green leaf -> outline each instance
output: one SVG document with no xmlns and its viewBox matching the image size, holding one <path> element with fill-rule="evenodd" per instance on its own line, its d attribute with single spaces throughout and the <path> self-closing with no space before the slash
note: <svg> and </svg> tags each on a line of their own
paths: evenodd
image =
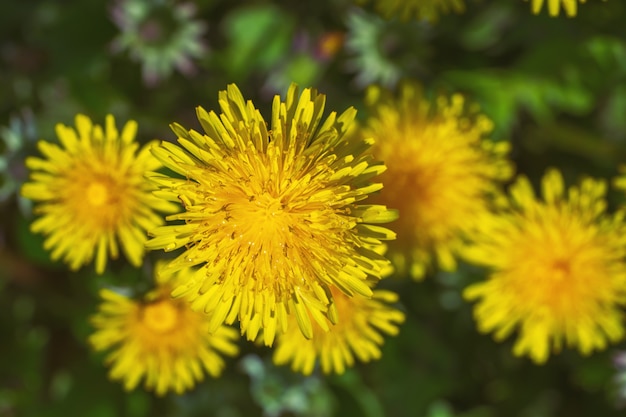
<svg viewBox="0 0 626 417">
<path fill-rule="evenodd" d="M 229 43 L 223 57 L 223 64 L 230 73 L 236 78 L 247 77 L 254 69 L 268 70 L 278 62 L 287 52 L 291 43 L 294 21 L 292 17 L 275 6 L 268 4 L 237 9 L 227 16 L 223 23 L 223 29 Z"/>
</svg>

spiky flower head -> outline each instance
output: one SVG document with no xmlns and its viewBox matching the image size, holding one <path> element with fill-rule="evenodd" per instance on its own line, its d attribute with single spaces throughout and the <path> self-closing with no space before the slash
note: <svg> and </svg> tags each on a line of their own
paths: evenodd
<svg viewBox="0 0 626 417">
<path fill-rule="evenodd" d="M 76 129 L 59 123 L 55 128 L 60 145 L 42 140 L 37 144 L 44 158 L 32 157 L 26 158 L 26 165 L 31 171 L 30 181 L 23 185 L 21 191 L 23 196 L 36 202 L 34 212 L 40 216 L 31 224 L 31 231 L 47 236 L 43 247 L 51 252 L 51 259 L 62 258 L 73 271 L 95 259 L 96 273 L 103 273 L 108 258 L 118 258 L 120 247 L 132 265 L 140 267 L 145 250 L 144 244 L 147 239 L 146 230 L 154 228 L 163 223 L 163 218 L 156 212 L 173 213 L 178 206 L 153 196 L 152 191 L 156 188 L 143 177 L 146 172 L 160 169 L 162 165 L 149 151 L 150 143 L 141 148 L 135 140 L 138 125 L 134 120 L 126 123 L 120 135 L 111 114 L 106 117 L 105 126 L 95 125 L 87 116 L 78 114 L 76 118 Z"/>
<path fill-rule="evenodd" d="M 550 17 L 555 17 L 559 15 L 562 6 L 565 12 L 568 17 L 574 17 L 577 13 L 578 3 L 585 3 L 587 0 L 547 0 L 547 6 Z M 538 14 L 542 11 L 543 6 L 546 1 L 542 0 L 530 0 L 531 2 L 532 13 Z"/>
<path fill-rule="evenodd" d="M 209 316 L 202 312 L 194 312 L 185 300 L 171 298 L 170 294 L 175 281 L 183 277 L 191 271 L 182 271 L 176 275 L 169 275 L 157 266 L 155 273 L 157 284 L 154 290 L 137 300 L 106 289 L 101 291 L 102 302 L 97 313 L 90 318 L 95 331 L 88 339 L 95 351 L 109 351 L 105 361 L 110 368 L 109 375 L 111 379 L 122 382 L 127 391 L 133 390 L 143 381 L 146 390 L 152 391 L 161 396 L 169 392 L 180 394 L 192 388 L 208 374 L 213 377 L 218 377 L 226 365 L 221 355 L 235 356 L 238 352 L 236 342 L 239 336 L 235 329 L 221 325 L 209 334 Z"/>
<path fill-rule="evenodd" d="M 397 214 L 383 206 L 366 204 L 369 194 L 382 188 L 381 183 L 370 183 L 372 178 L 384 171 L 384 164 L 373 161 L 367 151 L 372 141 L 345 134 L 352 128 L 356 112 L 352 107 L 339 115 L 333 111 L 322 123 L 325 96 L 306 88 L 300 96 L 296 85 L 291 86 L 283 103 L 278 95 L 273 100 L 270 128 L 251 101 L 245 101 L 236 85 L 230 85 L 218 95 L 222 113 L 208 112 L 198 106 L 197 114 L 205 133 L 188 130 L 177 124 L 172 125 L 180 145 L 164 142 L 152 151 L 169 168 L 185 178 L 180 179 L 157 175 L 152 177 L 162 190 L 157 195 L 169 200 L 182 202 L 185 212 L 167 217 L 175 223 L 152 230 L 153 239 L 147 243 L 148 248 L 171 251 L 184 246 L 184 251 L 169 266 L 175 270 L 194 265 L 202 265 L 193 279 L 175 289 L 174 295 L 191 297 L 194 307 L 212 313 L 212 329 L 239 319 L 242 332 L 252 341 L 262 328 L 265 345 L 272 345 L 276 332 L 286 332 L 289 314 L 295 314 L 302 333 L 309 338 L 313 335 L 311 317 L 325 329 L 336 319 L 334 299 L 329 287 L 338 287 L 344 294 L 370 297 L 372 293 L 367 281 L 379 279 L 389 269 L 389 262 L 378 253 L 384 240 L 395 238 L 394 233 L 376 224 L 393 220 Z"/>
<path fill-rule="evenodd" d="M 404 83 L 396 99 L 387 91 L 374 87 L 368 88 L 366 100 L 372 107 L 372 113 L 366 121 L 363 136 L 376 139 L 372 151 L 376 158 L 386 162 L 388 169 L 382 176 L 385 188 L 372 200 L 399 209 L 400 217 L 394 226 L 399 238 L 390 244 L 389 256 L 401 275 L 407 273 L 417 280 L 423 278 L 435 263 L 445 270 L 455 270 L 456 259 L 462 250 L 465 236 L 483 212 L 488 209 L 492 196 L 496 195 L 498 186 L 512 174 L 512 167 L 506 158 L 509 148 L 508 142 L 494 143 L 485 136 L 492 130 L 492 122 L 475 108 L 466 104 L 463 96 L 456 94 L 451 96 L 441 95 L 431 101 L 425 97 L 417 86 Z"/>
<path fill-rule="evenodd" d="M 389 305 L 396 302 L 398 298 L 396 294 L 390 291 L 374 289 L 371 299 L 357 294 L 350 297 L 337 290 L 332 290 L 339 317 L 336 324 L 329 323 L 327 332 L 314 322 L 313 337 L 307 340 L 295 326 L 290 326 L 287 332 L 278 336 L 273 358 L 277 365 L 291 364 L 292 370 L 308 375 L 312 373 L 318 358 L 322 372 L 326 374 L 334 373 L 341 374 L 355 363 L 355 357 L 362 363 L 381 358 L 380 346 L 385 342 L 383 334 L 394 335 L 398 334 L 398 325 L 404 321 L 404 314 Z"/>
<path fill-rule="evenodd" d="M 481 332 L 493 332 L 496 340 L 502 340 L 515 330 L 519 330 L 514 350 L 515 356 L 528 355 L 537 363 L 545 363 L 550 353 L 560 351 L 564 343 L 586 355 L 622 338 L 624 334 L 622 305 L 626 304 L 626 237 L 623 212 L 611 215 L 606 212 L 606 182 L 585 178 L 579 187 L 573 186 L 566 190 L 560 171 L 550 169 L 544 176 L 541 183 L 543 199 L 537 198 L 528 179 L 522 176 L 511 186 L 508 206 L 482 219 L 474 236 L 473 246 L 466 252 L 467 259 L 490 270 L 487 280 L 469 286 L 463 295 L 469 300 L 476 300 L 474 314 Z"/>
<path fill-rule="evenodd" d="M 197 70 L 193 60 L 201 58 L 206 54 L 207 48 L 202 38 L 206 30 L 206 23 L 194 19 L 196 9 L 192 3 L 176 3 L 171 0 L 118 0 L 111 12 L 112 19 L 121 31 L 113 41 L 112 48 L 114 52 L 128 51 L 131 58 L 141 63 L 144 81 L 149 85 L 153 85 L 160 81 L 169 77 L 175 69 L 186 75 L 191 75 Z"/>
</svg>

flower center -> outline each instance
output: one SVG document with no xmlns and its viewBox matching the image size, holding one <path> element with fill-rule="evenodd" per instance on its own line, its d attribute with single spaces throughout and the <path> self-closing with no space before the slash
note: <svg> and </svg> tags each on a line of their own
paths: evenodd
<svg viewBox="0 0 626 417">
<path fill-rule="evenodd" d="M 168 300 L 164 300 L 145 306 L 143 310 L 142 323 L 149 329 L 156 333 L 165 333 L 173 329 L 178 323 L 178 309 L 174 306 L 172 302 Z"/>
<path fill-rule="evenodd" d="M 284 215 L 284 210 L 283 206 L 278 199 L 269 196 L 265 196 L 259 203 L 259 208 L 262 208 L 259 212 L 263 219 L 265 223 L 273 223 L 282 218 L 283 213 Z"/>
<path fill-rule="evenodd" d="M 547 309 L 552 316 L 565 320 L 587 312 L 587 306 L 596 304 L 596 296 L 602 292 L 608 281 L 600 279 L 589 279 L 603 274 L 606 262 L 601 251 L 601 242 L 595 240 L 589 232 L 568 217 L 549 217 L 537 223 L 531 223 L 524 229 L 515 245 L 517 255 L 511 259 L 516 266 L 515 278 L 517 295 L 536 310 L 540 308 Z M 532 233 L 526 232 L 532 229 Z"/>
<path fill-rule="evenodd" d="M 247 224 L 253 236 L 247 236 L 259 242 L 266 242 L 271 241 L 277 238 L 276 234 L 284 232 L 289 224 L 289 214 L 282 203 L 280 199 L 268 194 L 264 194 L 252 199 L 243 207 L 241 207 L 241 212 L 235 209 L 235 215 L 237 219 Z"/>
<path fill-rule="evenodd" d="M 86 193 L 87 201 L 94 207 L 98 207 L 104 205 L 109 199 L 109 191 L 107 186 L 101 182 L 93 182 L 87 187 Z"/>
<path fill-rule="evenodd" d="M 466 214 L 462 191 L 457 184 L 457 180 L 446 166 L 445 162 L 434 159 L 428 160 L 422 160 L 416 154 L 411 161 L 412 166 L 402 158 L 397 157 L 398 165 L 405 164 L 401 169 L 391 168 L 382 175 L 385 186 L 380 195 L 380 200 L 374 198 L 374 202 L 385 204 L 407 214 L 398 220 L 398 245 L 414 245 L 422 247 L 428 246 L 438 242 L 446 241 L 450 235 L 457 232 L 458 218 Z M 411 190 L 411 196 L 407 199 L 407 190 Z"/>
<path fill-rule="evenodd" d="M 565 259 L 558 258 L 554 260 L 551 265 L 554 272 L 554 276 L 560 278 L 566 277 L 566 276 L 570 275 L 571 271 L 571 264 Z"/>
</svg>

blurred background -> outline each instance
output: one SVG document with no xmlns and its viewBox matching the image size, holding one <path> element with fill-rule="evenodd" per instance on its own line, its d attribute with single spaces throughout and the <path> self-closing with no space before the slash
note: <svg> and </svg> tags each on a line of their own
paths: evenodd
<svg viewBox="0 0 626 417">
<path fill-rule="evenodd" d="M 159 398 L 140 389 L 126 394 L 120 384 L 108 381 L 101 355 L 91 352 L 85 340 L 92 330 L 86 318 L 95 311 L 98 289 L 107 286 L 148 286 L 147 271 L 134 269 L 121 260 L 110 264 L 105 274 L 99 277 L 90 266 L 71 274 L 62 263 L 52 263 L 42 247 L 43 237 L 30 233 L 31 207 L 17 192 L 27 177 L 24 156 L 36 154 L 36 140 L 57 141 L 53 126 L 58 123 L 72 125 L 78 111 L 102 124 L 107 113 L 115 114 L 119 127 L 129 118 L 139 122 L 139 141 L 176 138 L 167 126 L 174 121 L 199 130 L 194 107 L 217 109 L 218 92 L 234 81 L 268 119 L 272 95 L 284 93 L 291 82 L 316 87 L 327 96 L 327 112 L 355 106 L 365 118 L 364 89 L 372 83 L 393 89 L 403 78 L 418 81 L 428 91 L 463 92 L 496 123 L 492 139 L 511 142 L 516 170 L 536 181 L 548 166 L 558 166 L 570 182 L 583 174 L 612 179 L 626 154 L 626 4 L 619 0 L 587 0 L 575 18 L 531 14 L 529 3 L 521 0 L 466 0 L 464 13 L 441 14 L 436 21 L 380 17 L 372 3 L 359 4 L 349 0 L 281 1 L 189 0 L 27 0 L 2 2 L 0 16 L 0 416 L 129 416 L 215 416 L 219 417 L 258 416 L 577 417 L 626 415 L 626 345 L 622 343 L 586 358 L 568 349 L 541 366 L 511 354 L 512 337 L 500 344 L 476 331 L 469 304 L 460 297 L 464 287 L 484 276 L 484 271 L 462 264 L 456 273 L 433 273 L 420 283 L 398 276 L 384 284 L 399 293 L 406 319 L 398 336 L 386 338 L 381 361 L 358 365 L 341 376 L 301 376 L 271 364 L 271 350 L 241 342 L 241 356 L 227 359 L 227 371 L 218 379 L 209 379 L 186 395 Z M 625 199 L 613 192 L 609 199 L 613 208 Z"/>
</svg>

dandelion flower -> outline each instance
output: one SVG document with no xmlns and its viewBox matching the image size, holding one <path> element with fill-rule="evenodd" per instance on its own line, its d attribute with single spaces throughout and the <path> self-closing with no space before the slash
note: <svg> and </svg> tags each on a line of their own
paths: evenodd
<svg viewBox="0 0 626 417">
<path fill-rule="evenodd" d="M 433 22 L 437 21 L 441 14 L 448 14 L 452 12 L 458 13 L 462 13 L 465 8 L 463 0 L 374 0 L 376 5 L 376 9 L 383 17 L 388 18 L 398 17 L 402 20 L 417 19 L 421 19 Z M 367 1 L 362 0 L 357 1 L 363 3 Z"/>
<path fill-rule="evenodd" d="M 399 209 L 400 219 L 394 224 L 399 238 L 390 244 L 389 256 L 397 268 L 399 274 L 409 273 L 414 279 L 422 279 L 435 262 L 445 270 L 455 270 L 456 258 L 462 249 L 464 235 L 488 207 L 489 197 L 501 182 L 511 176 L 512 168 L 506 157 L 509 147 L 508 142 L 495 143 L 483 137 L 492 130 L 492 123 L 486 116 L 466 108 L 464 98 L 460 95 L 438 97 L 434 103 L 427 101 L 415 86 L 405 84 L 401 89 L 399 100 L 394 100 L 377 88 L 369 88 L 367 100 L 374 108 L 364 128 L 364 135 L 374 137 L 376 142 L 372 149 L 374 156 L 387 164 L 388 170 L 381 176 L 386 188 L 372 200 Z"/>
<path fill-rule="evenodd" d="M 329 288 L 335 286 L 348 295 L 359 294 L 366 297 L 373 295 L 366 280 L 376 280 L 389 271 L 389 262 L 380 254 L 381 240 L 394 238 L 394 233 L 376 224 L 393 220 L 397 214 L 383 206 L 364 204 L 369 194 L 382 188 L 381 184 L 369 181 L 386 168 L 382 163 L 374 162 L 367 151 L 372 141 L 345 134 L 352 127 L 356 112 L 352 107 L 339 116 L 334 112 L 321 124 L 326 97 L 306 88 L 299 97 L 296 85 L 290 86 L 285 103 L 276 95 L 272 106 L 271 130 L 250 100 L 246 102 L 236 86 L 231 85 L 219 94 L 221 115 L 198 108 L 197 114 L 205 134 L 187 130 L 177 124 L 172 125 L 180 146 L 164 142 L 152 151 L 168 167 L 186 178 L 180 179 L 155 175 L 154 180 L 161 188 L 159 195 L 169 200 L 182 202 L 185 212 L 169 216 L 168 220 L 185 222 L 159 227 L 150 233 L 155 237 L 146 244 L 151 249 L 173 250 L 185 246 L 185 251 L 170 263 L 170 268 L 178 269 L 193 265 L 203 265 L 191 280 L 175 289 L 174 296 L 185 294 L 191 298 L 194 308 L 212 312 L 212 328 L 239 319 L 242 333 L 253 341 L 262 327 L 265 344 L 271 345 L 275 334 L 286 330 L 288 314 L 295 313 L 301 330 L 306 337 L 312 337 L 311 317 L 326 329 L 328 312 L 333 313 L 333 298 Z"/>
<path fill-rule="evenodd" d="M 501 340 L 519 328 L 519 334 L 513 350 L 516 356 L 528 355 L 537 363 L 545 363 L 551 351 L 559 352 L 564 342 L 586 355 L 624 337 L 621 307 L 626 301 L 626 266 L 623 259 L 626 254 L 626 234 L 624 230 L 622 214 L 610 215 L 605 212 L 606 206 L 605 197 L 606 183 L 590 179 L 584 179 L 579 187 L 572 187 L 566 192 L 561 174 L 556 170 L 549 170 L 544 176 L 542 182 L 543 201 L 536 198 L 529 180 L 522 176 L 511 188 L 509 208 L 500 213 L 485 216 L 478 229 L 473 247 L 467 250 L 468 261 L 488 267 L 491 271 L 486 281 L 470 285 L 463 294 L 469 300 L 478 300 L 474 310 L 480 332 L 495 332 L 495 339 Z"/>
<path fill-rule="evenodd" d="M 371 298 L 366 298 L 360 295 L 349 297 L 334 289 L 332 291 L 339 317 L 336 325 L 329 324 L 329 330 L 326 331 L 315 324 L 312 339 L 307 339 L 298 331 L 291 326 L 287 332 L 277 337 L 277 345 L 272 358 L 277 365 L 291 363 L 292 370 L 308 375 L 312 373 L 318 357 L 322 372 L 326 374 L 334 373 L 341 374 L 355 363 L 355 356 L 364 363 L 381 357 L 380 347 L 384 341 L 382 333 L 395 336 L 398 332 L 398 324 L 404 322 L 404 314 L 388 305 L 397 301 L 397 294 L 383 290 L 374 290 Z"/>
<path fill-rule="evenodd" d="M 212 333 L 208 332 L 210 316 L 202 312 L 194 312 L 184 299 L 172 299 L 170 282 L 161 278 L 158 287 L 140 300 L 135 300 L 106 289 L 101 291 L 102 302 L 97 313 L 90 319 L 96 330 L 88 340 L 96 351 L 110 351 L 105 361 L 111 368 L 109 374 L 111 379 L 123 382 L 126 391 L 133 390 L 143 379 L 145 388 L 160 395 L 171 391 L 180 394 L 194 387 L 197 382 L 202 381 L 206 373 L 213 377 L 218 377 L 226 364 L 220 355 L 234 356 L 239 352 L 235 343 L 239 336 L 236 330 L 222 325 Z"/>
<path fill-rule="evenodd" d="M 577 10 L 578 2 L 585 3 L 585 0 L 547 0 L 547 4 L 548 10 L 550 16 L 555 17 L 559 15 L 562 4 L 564 10 L 568 17 L 573 17 L 577 15 Z M 545 0 L 531 0 L 532 13 L 537 14 L 541 12 Z"/>
<path fill-rule="evenodd" d="M 154 188 L 144 177 L 145 171 L 153 171 L 161 167 L 160 162 L 150 154 L 149 143 L 137 152 L 139 145 L 135 140 L 137 123 L 129 120 L 119 135 L 112 115 L 107 115 L 104 129 L 83 115 L 76 115 L 76 129 L 60 124 L 56 126 L 57 135 L 61 141 L 60 146 L 43 140 L 38 143 L 39 150 L 45 158 L 28 157 L 25 164 L 31 171 L 31 181 L 22 186 L 22 195 L 36 202 L 35 213 L 41 216 L 31 224 L 31 231 L 47 235 L 43 246 L 51 252 L 52 260 L 62 258 L 73 271 L 92 261 L 95 255 L 95 266 L 98 274 L 104 271 L 108 257 L 117 258 L 119 253 L 119 242 L 124 253 L 132 265 L 140 267 L 144 253 L 144 243 L 147 239 L 146 231 L 163 223 L 162 218 L 154 211 L 175 212 L 177 206 L 151 195 Z"/>
</svg>

